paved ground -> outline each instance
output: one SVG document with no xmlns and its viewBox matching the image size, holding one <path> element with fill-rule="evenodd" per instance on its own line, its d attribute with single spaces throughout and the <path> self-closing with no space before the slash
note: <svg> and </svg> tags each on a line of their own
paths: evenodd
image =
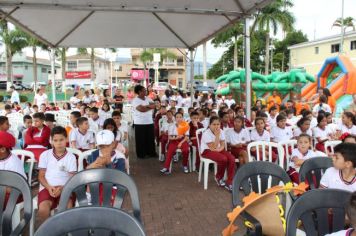
<svg viewBox="0 0 356 236">
<path fill-rule="evenodd" d="M 200 235 L 208 236 L 221 235 L 222 230 L 228 225 L 228 221 L 226 217 L 227 212 L 232 210 L 232 198 L 231 193 L 224 189 L 217 186 L 214 181 L 212 171 L 209 175 L 208 191 L 203 189 L 203 183 L 198 183 L 198 173 L 184 174 L 181 170 L 181 163 L 174 164 L 173 173 L 168 176 L 159 174 L 161 163 L 156 159 L 139 159 L 135 158 L 134 151 L 130 150 L 131 155 L 130 159 L 131 169 L 131 175 L 134 179 L 137 185 L 139 191 L 141 206 L 142 217 L 147 235 L 151 236 L 166 235 Z M 131 139 L 130 146 L 133 149 L 134 140 Z"/>
</svg>

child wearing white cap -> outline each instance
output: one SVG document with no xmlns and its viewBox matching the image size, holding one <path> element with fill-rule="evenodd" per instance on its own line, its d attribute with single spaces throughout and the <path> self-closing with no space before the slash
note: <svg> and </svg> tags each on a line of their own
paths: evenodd
<svg viewBox="0 0 356 236">
<path fill-rule="evenodd" d="M 87 160 L 89 164 L 88 169 L 95 168 L 103 168 L 107 167 L 117 169 L 121 171 L 126 172 L 125 165 L 125 156 L 122 152 L 115 151 L 115 138 L 113 132 L 109 130 L 101 130 L 96 135 L 96 143 L 99 150 L 93 152 L 91 156 L 89 156 Z"/>
</svg>

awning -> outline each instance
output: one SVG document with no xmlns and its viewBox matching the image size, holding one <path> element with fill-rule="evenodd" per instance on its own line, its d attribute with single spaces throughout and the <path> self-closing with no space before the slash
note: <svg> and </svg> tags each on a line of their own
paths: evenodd
<svg viewBox="0 0 356 236">
<path fill-rule="evenodd" d="M 155 47 L 178 48 L 193 48 L 210 39 L 217 33 L 222 31 L 236 22 L 268 4 L 274 0 L 21 0 L 0 0 L 0 13 L 10 22 L 16 25 L 52 47 L 90 47 L 99 48 L 138 47 L 151 48 Z"/>
</svg>

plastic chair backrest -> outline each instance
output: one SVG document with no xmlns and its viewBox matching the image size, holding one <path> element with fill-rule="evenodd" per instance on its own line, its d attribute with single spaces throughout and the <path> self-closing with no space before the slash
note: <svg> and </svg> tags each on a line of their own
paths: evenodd
<svg viewBox="0 0 356 236">
<path fill-rule="evenodd" d="M 91 197 L 91 206 L 101 206 L 119 208 L 120 210 L 125 191 L 128 190 L 131 200 L 133 211 L 133 216 L 141 222 L 139 197 L 136 185 L 132 178 L 125 173 L 115 169 L 109 169 L 102 168 L 98 169 L 88 169 L 80 172 L 71 177 L 65 185 L 62 191 L 57 212 L 61 212 L 67 209 L 67 204 L 72 194 L 75 193 L 79 206 L 88 206 L 89 202 L 87 196 L 87 189 L 90 193 Z M 117 190 L 113 205 L 112 203 L 113 187 L 118 189 Z M 100 186 L 102 186 L 102 191 L 100 190 Z M 102 202 L 99 200 L 102 196 Z"/>
<path fill-rule="evenodd" d="M 284 169 L 284 151 L 282 146 L 277 143 L 272 142 L 260 141 L 255 141 L 250 143 L 249 143 L 247 147 L 249 162 L 258 161 L 266 161 L 273 162 L 272 159 L 272 148 L 276 148 L 277 150 L 278 159 L 276 160 L 279 166 L 283 167 Z M 256 152 L 256 156 L 254 159 L 251 153 L 251 148 L 255 148 Z M 268 158 L 266 154 L 266 153 L 266 149 L 268 149 Z M 262 152 L 262 157 L 261 155 Z"/>
<path fill-rule="evenodd" d="M 232 193 L 233 197 L 233 206 L 235 207 L 241 204 L 240 188 L 242 187 L 242 189 L 246 197 L 252 192 L 263 194 L 268 188 L 278 185 L 281 181 L 285 184 L 291 182 L 290 178 L 283 168 L 273 163 L 262 161 L 258 161 L 256 162 L 251 162 L 247 163 L 242 166 L 237 170 L 233 180 L 233 189 Z"/>
<path fill-rule="evenodd" d="M 319 187 L 321 178 L 326 169 L 327 169 L 333 166 L 333 163 L 331 158 L 327 157 L 315 157 L 307 160 L 303 163 L 299 171 L 299 174 L 300 182 L 304 182 L 307 181 L 310 188 L 313 189 L 318 189 Z"/>
<path fill-rule="evenodd" d="M 78 172 L 84 170 L 84 160 L 88 160 L 86 159 L 91 155 L 92 155 L 93 152 L 97 150 L 98 149 L 91 149 L 93 150 L 88 150 L 84 152 L 81 153 L 83 154 L 79 157 L 78 162 Z"/>
<path fill-rule="evenodd" d="M 0 235 L 20 235 L 23 231 L 26 226 L 30 221 L 32 216 L 32 199 L 31 190 L 29 185 L 25 178 L 19 174 L 11 171 L 0 170 L 0 223 Z M 22 195 L 23 201 L 23 217 L 18 224 L 14 230 L 12 227 L 12 218 L 17 201 L 20 195 Z M 9 194 L 6 194 L 7 188 L 11 188 Z M 5 205 L 5 200 L 7 196 L 8 200 Z M 3 207 L 1 206 L 5 206 L 5 209 Z"/>
<path fill-rule="evenodd" d="M 301 221 L 306 235 L 324 235 L 344 229 L 345 221 L 345 207 L 351 196 L 351 192 L 335 189 L 314 189 L 305 193 L 296 200 L 290 210 L 287 219 L 287 226 L 286 235 L 291 236 L 295 236 L 300 219 Z M 330 217 L 330 209 L 332 209 L 332 217 Z"/>
<path fill-rule="evenodd" d="M 289 153 L 289 150 L 293 150 L 297 145 L 297 140 L 293 139 L 289 140 L 287 140 L 278 142 L 283 148 L 285 155 L 286 158 L 284 160 L 284 169 L 287 169 L 287 167 L 291 157 L 291 153 Z"/>
<path fill-rule="evenodd" d="M 327 156 L 329 156 L 333 154 L 334 154 L 334 147 L 343 142 L 339 140 L 334 140 L 332 141 L 327 141 L 324 143 L 325 147 L 325 152 Z M 331 151 L 328 150 L 330 149 Z"/>
<path fill-rule="evenodd" d="M 59 213 L 51 217 L 41 225 L 35 234 L 35 236 L 58 236 L 67 235 L 69 232 L 72 235 L 94 235 L 92 236 L 127 235 L 144 236 L 146 235 L 140 222 L 127 213 L 119 209 L 103 207 L 77 207 Z"/>
<path fill-rule="evenodd" d="M 28 160 L 26 160 L 26 163 L 29 163 L 28 175 L 28 179 L 27 179 L 30 186 L 31 186 L 32 180 L 32 176 L 34 164 L 36 161 L 36 160 L 33 153 L 29 151 L 16 149 L 14 150 L 12 150 L 11 153 L 15 155 L 20 157 L 22 164 L 25 165 L 25 159 L 28 158 Z"/>
<path fill-rule="evenodd" d="M 196 131 L 196 135 L 197 143 L 199 154 L 201 154 L 200 144 L 201 140 L 202 133 L 207 129 L 205 128 L 200 128 L 202 129 L 197 129 Z"/>
</svg>

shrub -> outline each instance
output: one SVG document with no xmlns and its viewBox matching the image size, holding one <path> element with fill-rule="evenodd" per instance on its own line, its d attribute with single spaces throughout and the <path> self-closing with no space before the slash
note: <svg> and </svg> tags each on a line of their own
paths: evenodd
<svg viewBox="0 0 356 236">
<path fill-rule="evenodd" d="M 20 96 L 20 102 L 23 103 L 28 101 L 28 100 L 27 96 L 21 95 Z"/>
</svg>

